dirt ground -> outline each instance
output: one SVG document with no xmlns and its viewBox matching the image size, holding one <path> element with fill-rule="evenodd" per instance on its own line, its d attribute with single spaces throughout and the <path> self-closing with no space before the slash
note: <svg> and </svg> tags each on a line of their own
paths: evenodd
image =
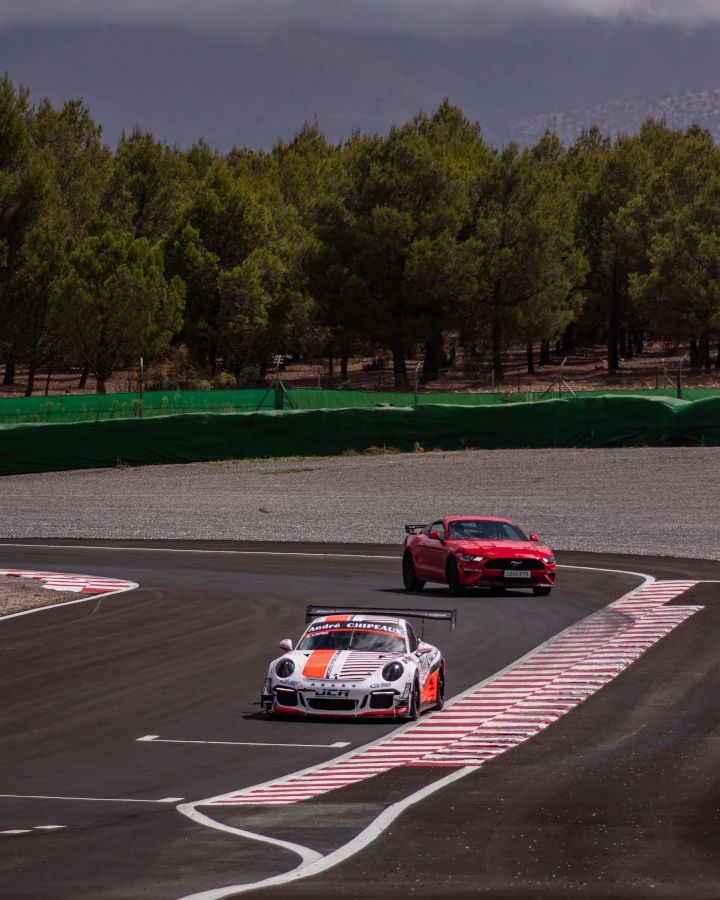
<svg viewBox="0 0 720 900">
<path fill-rule="evenodd" d="M 646 389 L 666 386 L 665 374 L 675 388 L 679 364 L 686 348 L 670 349 L 660 344 L 648 344 L 641 355 L 622 360 L 620 374 L 608 375 L 606 348 L 601 346 L 580 351 L 569 357 L 563 373 L 573 391 L 627 389 Z M 422 392 L 488 392 L 492 390 L 508 392 L 541 392 L 550 386 L 564 357 L 553 352 L 551 364 L 540 367 L 536 361 L 535 375 L 528 374 L 525 350 L 509 350 L 506 355 L 504 379 L 493 379 L 490 364 L 470 367 L 459 358 L 452 366 L 442 370 L 438 379 L 421 387 Z M 347 382 L 341 380 L 339 359 L 334 359 L 331 373 L 329 360 L 296 361 L 289 359 L 281 377 L 287 387 L 332 389 L 342 387 L 358 390 L 394 390 L 394 380 L 391 359 L 385 355 L 377 357 L 356 357 L 349 361 Z M 80 371 L 52 373 L 48 382 L 46 373 L 40 373 L 35 383 L 34 396 L 73 394 L 92 394 L 96 392 L 96 381 L 90 376 L 83 391 L 79 389 Z M 148 373 L 147 388 L 169 389 L 184 388 L 195 390 L 229 388 L 238 386 L 226 372 L 215 378 L 210 375 L 195 376 L 182 383 L 172 380 L 154 384 L 152 366 Z M 695 388 L 720 388 L 720 369 L 713 368 L 710 373 L 691 372 L 685 362 L 683 377 L 685 386 Z M 117 372 L 106 384 L 108 394 L 138 390 L 138 372 L 134 368 Z M 14 385 L 0 385 L 0 397 L 20 397 L 24 395 L 27 373 L 23 368 L 18 368 Z M 264 380 L 259 377 L 244 379 L 240 387 L 261 387 L 270 382 L 273 372 L 269 372 Z M 412 387 L 415 368 L 422 359 L 407 359 L 409 379 Z"/>
<path fill-rule="evenodd" d="M 78 595 L 73 592 L 60 592 L 55 590 L 49 591 L 42 586 L 44 582 L 9 576 L 0 576 L 0 618 L 28 610 L 78 599 Z"/>
</svg>

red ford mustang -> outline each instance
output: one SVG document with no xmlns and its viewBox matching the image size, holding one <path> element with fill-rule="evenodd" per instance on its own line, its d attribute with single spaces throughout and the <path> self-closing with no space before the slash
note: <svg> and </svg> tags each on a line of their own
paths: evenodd
<svg viewBox="0 0 720 900">
<path fill-rule="evenodd" d="M 427 581 L 448 584 L 451 596 L 462 594 L 468 586 L 497 588 L 518 587 L 532 588 L 534 595 L 549 595 L 555 582 L 556 570 L 555 558 L 551 549 L 541 544 L 538 535 L 532 534 L 528 537 L 517 525 L 505 519 L 455 516 L 439 519 L 428 525 L 407 525 L 402 566 L 404 587 L 409 591 L 421 590 Z"/>
</svg>

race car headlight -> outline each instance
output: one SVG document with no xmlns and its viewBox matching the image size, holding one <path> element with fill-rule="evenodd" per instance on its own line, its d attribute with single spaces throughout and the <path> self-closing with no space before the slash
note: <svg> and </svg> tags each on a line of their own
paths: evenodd
<svg viewBox="0 0 720 900">
<path fill-rule="evenodd" d="M 542 560 L 545 564 L 554 564 L 555 562 L 555 557 L 553 556 L 549 556 L 547 557 L 543 557 Z"/>
<path fill-rule="evenodd" d="M 387 664 L 382 670 L 383 678 L 387 681 L 391 682 L 396 681 L 401 678 L 404 672 L 404 668 L 402 664 L 396 661 Z"/>
<path fill-rule="evenodd" d="M 278 677 L 285 679 L 290 677 L 295 672 L 295 664 L 292 659 L 286 658 L 282 658 L 276 665 L 275 670 Z"/>
<path fill-rule="evenodd" d="M 470 554 L 462 554 L 460 557 L 461 561 L 468 562 L 475 562 L 479 563 L 484 560 L 484 556 L 478 556 Z"/>
</svg>

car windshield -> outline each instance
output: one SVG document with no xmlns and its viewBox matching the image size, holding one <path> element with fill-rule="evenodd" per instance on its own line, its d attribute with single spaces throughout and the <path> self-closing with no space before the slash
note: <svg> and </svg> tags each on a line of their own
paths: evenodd
<svg viewBox="0 0 720 900">
<path fill-rule="evenodd" d="M 324 628 L 320 626 L 311 627 L 301 639 L 297 647 L 299 651 L 320 650 L 350 650 L 370 652 L 390 652 L 401 653 L 406 652 L 407 648 L 405 639 L 399 627 L 393 627 L 393 632 L 373 629 L 368 630 L 366 622 L 362 627 L 354 628 Z"/>
<path fill-rule="evenodd" d="M 478 519 L 478 520 L 453 521 L 449 523 L 449 536 L 451 540 L 507 540 L 527 542 L 528 538 L 518 526 L 508 522 Z"/>
</svg>

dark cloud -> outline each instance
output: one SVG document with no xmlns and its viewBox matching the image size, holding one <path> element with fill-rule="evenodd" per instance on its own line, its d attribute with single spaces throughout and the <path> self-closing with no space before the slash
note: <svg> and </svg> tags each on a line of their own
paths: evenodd
<svg viewBox="0 0 720 900">
<path fill-rule="evenodd" d="M 655 24 L 664 23 L 690 27 L 720 20 L 720 0 L 1 0 L 0 25 L 24 23 L 67 23 L 81 21 L 119 22 L 167 22 L 206 27 L 230 27 L 249 32 L 263 32 L 281 25 L 306 25 L 314 27 L 429 33 L 463 33 L 469 30 L 482 32 L 511 22 L 539 16 L 585 19 L 630 20 Z"/>
</svg>

